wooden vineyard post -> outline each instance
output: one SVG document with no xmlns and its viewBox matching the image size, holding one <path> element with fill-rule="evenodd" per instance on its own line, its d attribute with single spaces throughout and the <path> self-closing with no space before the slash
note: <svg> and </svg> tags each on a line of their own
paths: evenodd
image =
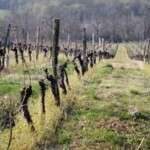
<svg viewBox="0 0 150 150">
<path fill-rule="evenodd" d="M 148 39 L 148 43 L 147 52 L 147 63 L 150 64 L 150 39 Z"/>
<path fill-rule="evenodd" d="M 99 49 L 101 46 L 101 38 L 99 36 Z"/>
<path fill-rule="evenodd" d="M 86 49 L 87 51 L 87 47 L 86 34 L 86 28 L 83 28 L 83 63 L 84 61 L 83 66 L 83 76 L 87 70 L 87 57 L 86 59 L 87 54 Z"/>
<path fill-rule="evenodd" d="M 94 51 L 95 49 L 95 34 L 93 32 L 92 37 L 92 45 Z"/>
<path fill-rule="evenodd" d="M 144 41 L 144 44 L 143 43 L 141 50 L 143 47 L 144 53 L 143 51 L 144 58 L 143 59 L 145 64 L 146 62 L 146 48 L 145 44 L 146 45 Z"/>
<path fill-rule="evenodd" d="M 22 32 L 22 36 L 23 44 L 27 45 L 27 33 L 23 27 Z"/>
<path fill-rule="evenodd" d="M 105 50 L 105 42 L 103 38 L 102 39 L 102 48 L 104 52 Z"/>
<path fill-rule="evenodd" d="M 86 55 L 87 44 L 86 41 L 86 28 L 84 28 L 83 31 L 83 55 L 85 61 Z"/>
<path fill-rule="evenodd" d="M 37 31 L 36 40 L 36 47 L 37 45 L 36 52 L 36 60 L 38 60 L 39 56 L 39 45 L 40 33 L 40 27 L 37 27 Z"/>
<path fill-rule="evenodd" d="M 5 66 L 5 59 L 6 53 L 6 49 L 8 45 L 9 36 L 10 36 L 11 25 L 9 23 L 8 27 L 5 39 L 4 48 L 4 53 L 2 61 L 2 70 Z"/>
<path fill-rule="evenodd" d="M 70 45 L 70 34 L 68 32 L 67 43 L 67 47 L 69 51 Z"/>
<path fill-rule="evenodd" d="M 60 106 L 60 97 L 58 84 L 58 80 L 57 69 L 58 63 L 59 47 L 59 35 L 60 21 L 59 19 L 55 19 L 54 22 L 54 27 L 53 36 L 53 40 L 52 55 L 52 63 L 53 75 L 56 82 L 55 86 L 55 90 L 54 88 L 56 94 L 55 95 L 55 100 L 57 104 L 57 106 Z"/>
</svg>

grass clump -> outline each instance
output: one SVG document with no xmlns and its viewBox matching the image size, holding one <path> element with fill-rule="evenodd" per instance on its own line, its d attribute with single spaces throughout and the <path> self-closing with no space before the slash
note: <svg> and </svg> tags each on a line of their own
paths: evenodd
<svg viewBox="0 0 150 150">
<path fill-rule="evenodd" d="M 68 144 L 66 145 L 70 144 L 71 140 L 71 133 L 68 132 L 62 129 L 59 131 L 60 133 L 58 137 L 58 144 Z"/>
</svg>

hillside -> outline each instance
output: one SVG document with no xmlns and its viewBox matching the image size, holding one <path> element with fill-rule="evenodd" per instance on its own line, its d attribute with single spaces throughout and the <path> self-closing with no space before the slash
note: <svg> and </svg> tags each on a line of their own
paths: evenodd
<svg viewBox="0 0 150 150">
<path fill-rule="evenodd" d="M 90 40 L 90 34 L 95 33 L 97 42 L 99 36 L 104 37 L 105 39 L 117 42 L 126 41 L 135 41 L 145 39 L 149 37 L 150 31 L 149 29 L 150 25 L 150 0 L 125 0 L 127 1 L 121 0 L 92 0 L 94 1 L 86 0 L 79 0 L 75 1 L 71 0 L 41 0 L 43 1 L 37 0 L 16 0 L 4 1 L 0 0 L 0 8 L 12 11 L 11 16 L 12 20 L 13 20 L 12 24 L 15 24 L 19 22 L 19 25 L 22 26 L 32 32 L 34 27 L 38 25 L 43 26 L 43 24 L 50 26 L 52 18 L 59 18 L 62 20 L 63 24 L 62 30 L 64 31 L 62 37 L 66 38 L 68 32 L 73 32 L 72 39 L 76 39 L 80 40 L 81 34 L 80 29 L 84 26 L 88 27 L 88 35 Z"/>
</svg>

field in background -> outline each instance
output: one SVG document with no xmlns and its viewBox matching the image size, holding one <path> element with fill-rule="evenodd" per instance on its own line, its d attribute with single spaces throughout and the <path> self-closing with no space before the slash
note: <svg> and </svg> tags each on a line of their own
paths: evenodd
<svg viewBox="0 0 150 150">
<path fill-rule="evenodd" d="M 4 10 L 0 9 L 0 21 L 2 21 L 6 18 L 5 17 L 9 15 L 11 13 L 7 10 Z"/>
</svg>

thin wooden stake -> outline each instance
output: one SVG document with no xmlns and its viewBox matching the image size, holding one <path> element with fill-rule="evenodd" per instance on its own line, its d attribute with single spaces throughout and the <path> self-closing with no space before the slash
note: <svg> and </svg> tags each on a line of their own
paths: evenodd
<svg viewBox="0 0 150 150">
<path fill-rule="evenodd" d="M 36 60 L 38 60 L 39 56 L 39 46 L 40 34 L 40 27 L 37 28 L 37 32 L 36 35 L 37 33 L 36 38 L 36 47 L 37 45 L 36 54 Z"/>
<path fill-rule="evenodd" d="M 83 53 L 84 61 L 86 58 L 86 51 L 87 47 L 86 38 L 86 28 L 84 28 L 83 31 Z"/>
<path fill-rule="evenodd" d="M 83 76 L 88 69 L 88 63 L 87 65 L 88 61 L 87 63 L 87 57 L 86 59 L 87 55 L 87 45 L 86 32 L 86 28 L 84 28 L 83 31 L 83 70 L 82 72 Z"/>
</svg>

